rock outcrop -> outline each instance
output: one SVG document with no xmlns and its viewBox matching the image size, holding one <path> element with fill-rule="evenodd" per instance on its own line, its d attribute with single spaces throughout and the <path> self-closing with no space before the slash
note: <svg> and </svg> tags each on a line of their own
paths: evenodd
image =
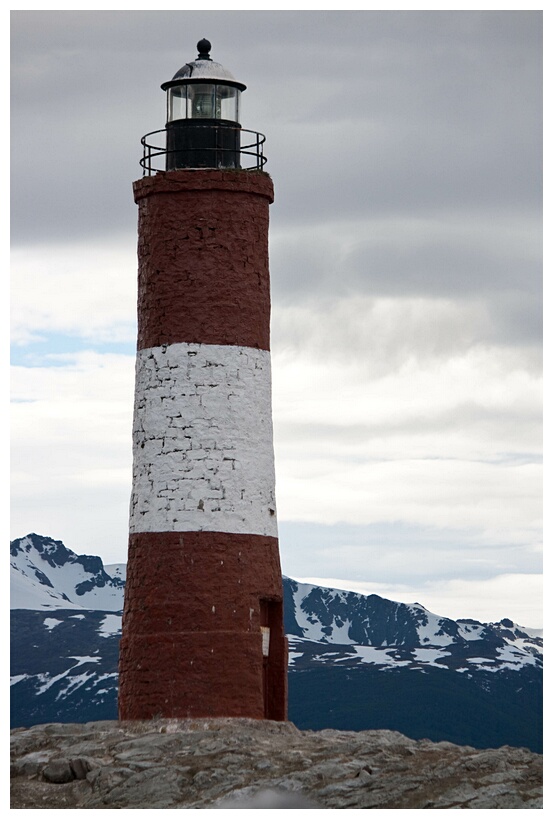
<svg viewBox="0 0 553 819">
<path fill-rule="evenodd" d="M 148 722 L 101 721 L 82 724 L 50 724 L 12 730 L 12 809 L 118 809 L 171 808 L 202 809 L 225 808 L 428 809 L 470 808 L 537 809 L 542 808 L 542 757 L 525 749 L 506 747 L 484 751 L 445 742 L 415 741 L 393 731 L 299 731 L 293 724 L 243 719 L 210 719 L 202 720 L 156 720 Z"/>
</svg>

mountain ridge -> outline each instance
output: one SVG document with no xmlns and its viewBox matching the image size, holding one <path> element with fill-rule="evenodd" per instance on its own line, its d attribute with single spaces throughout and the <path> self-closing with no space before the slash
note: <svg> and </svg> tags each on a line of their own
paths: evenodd
<svg viewBox="0 0 553 819">
<path fill-rule="evenodd" d="M 372 595 L 314 585 L 283 577 L 285 626 L 289 641 L 290 718 L 302 729 L 330 727 L 359 730 L 375 727 L 398 729 L 409 736 L 477 743 L 481 730 L 484 742 L 523 745 L 536 750 L 540 747 L 543 640 L 537 629 L 527 629 L 506 618 L 495 624 L 468 619 L 454 620 L 431 613 L 420 604 L 403 604 Z M 114 718 L 116 714 L 118 645 L 121 633 L 125 564 L 104 565 L 99 557 L 76 555 L 59 541 L 33 533 L 10 543 L 12 584 L 12 724 L 31 725 L 40 722 Z M 417 706 L 403 707 L 416 696 Z"/>
</svg>

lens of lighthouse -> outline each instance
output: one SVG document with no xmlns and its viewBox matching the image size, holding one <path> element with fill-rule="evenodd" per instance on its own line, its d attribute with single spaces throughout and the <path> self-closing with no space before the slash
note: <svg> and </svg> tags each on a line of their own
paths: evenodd
<svg viewBox="0 0 553 819">
<path fill-rule="evenodd" d="M 202 84 L 195 87 L 190 87 L 189 90 L 192 100 L 191 114 L 192 118 L 213 119 L 217 119 L 221 118 L 220 101 L 215 93 L 215 86 Z"/>
</svg>

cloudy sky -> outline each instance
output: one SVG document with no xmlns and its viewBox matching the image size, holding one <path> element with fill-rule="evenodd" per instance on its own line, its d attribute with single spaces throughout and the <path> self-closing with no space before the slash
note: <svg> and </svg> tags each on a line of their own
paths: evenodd
<svg viewBox="0 0 553 819">
<path fill-rule="evenodd" d="M 278 511 L 283 571 L 288 575 L 421 603 L 439 614 L 494 620 L 508 616 L 527 626 L 541 626 L 541 13 L 536 11 L 224 11 L 19 11 L 12 13 L 12 538 L 33 531 L 60 539 L 76 553 L 100 554 L 107 563 L 126 561 L 130 485 L 136 283 L 136 210 L 130 185 L 140 175 L 141 135 L 165 125 L 164 93 L 158 87 L 196 54 L 196 41 L 205 36 L 213 43 L 212 56 L 249 87 L 243 96 L 242 126 L 263 132 L 277 198 L 271 210 L 273 391 Z"/>
</svg>

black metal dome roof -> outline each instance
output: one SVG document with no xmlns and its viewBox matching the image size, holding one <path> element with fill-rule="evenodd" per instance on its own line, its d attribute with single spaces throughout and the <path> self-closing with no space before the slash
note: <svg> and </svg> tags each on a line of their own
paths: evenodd
<svg viewBox="0 0 553 819">
<path fill-rule="evenodd" d="M 178 70 L 170 81 L 164 83 L 160 86 L 163 90 L 182 83 L 190 83 L 211 81 L 215 83 L 220 82 L 236 87 L 242 90 L 246 90 L 246 85 L 237 81 L 229 70 L 225 68 L 219 63 L 213 61 L 209 55 L 211 48 L 211 44 L 207 39 L 203 39 L 198 42 L 197 46 L 199 53 L 197 58 L 193 61 L 187 63 Z"/>
</svg>

